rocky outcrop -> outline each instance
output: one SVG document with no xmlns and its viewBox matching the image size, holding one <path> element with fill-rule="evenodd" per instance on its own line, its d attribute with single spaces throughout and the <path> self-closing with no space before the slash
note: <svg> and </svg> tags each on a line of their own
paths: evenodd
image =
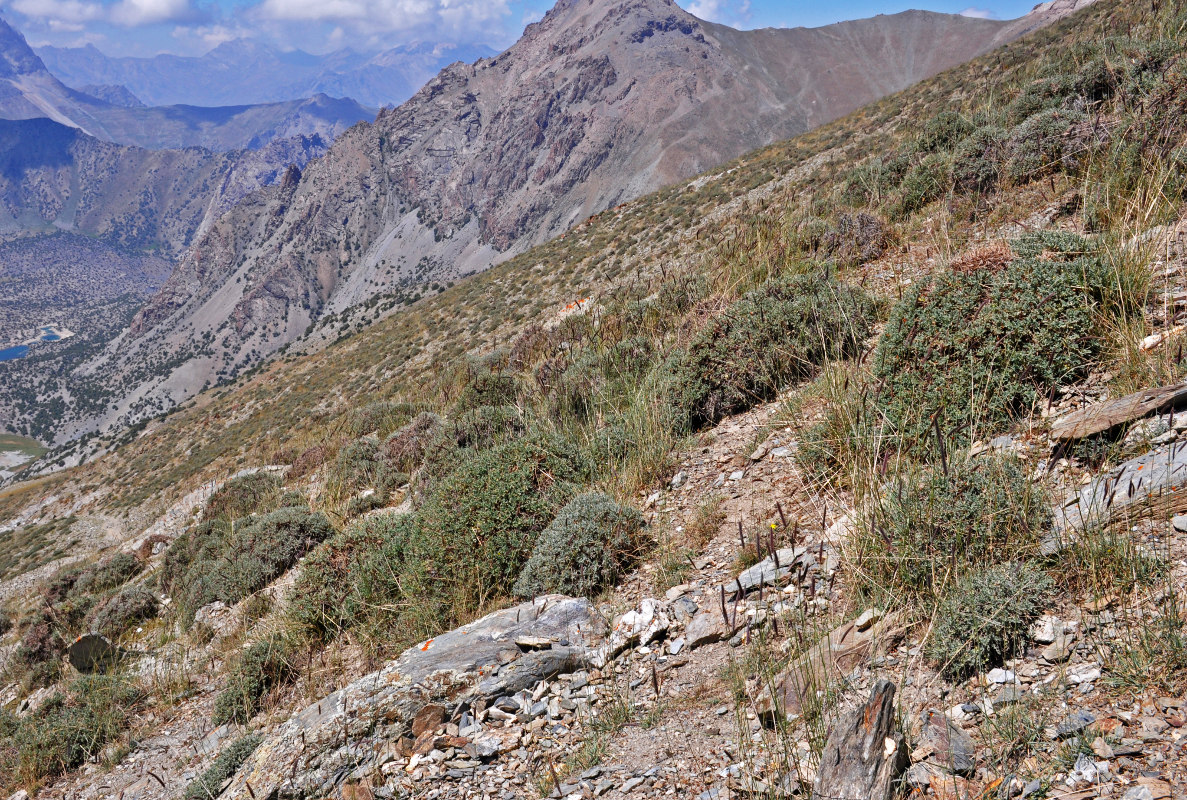
<svg viewBox="0 0 1187 800">
<path fill-rule="evenodd" d="M 423 722 L 432 714 L 437 721 L 481 718 L 489 703 L 513 695 L 558 675 L 580 670 L 605 635 L 605 623 L 588 601 L 552 595 L 492 614 L 466 626 L 413 646 L 389 665 L 346 686 L 296 714 L 265 739 L 220 797 L 236 800 L 271 797 L 302 798 L 330 796 L 339 785 L 357 779 L 397 757 L 392 744 L 428 731 L 431 738 L 434 726 Z M 480 741 L 470 743 L 476 755 L 498 752 Z"/>
</svg>

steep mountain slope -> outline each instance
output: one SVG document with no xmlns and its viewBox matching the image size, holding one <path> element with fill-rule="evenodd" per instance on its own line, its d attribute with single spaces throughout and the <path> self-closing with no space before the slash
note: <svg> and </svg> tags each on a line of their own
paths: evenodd
<svg viewBox="0 0 1187 800">
<path fill-rule="evenodd" d="M 148 58 L 107 56 L 91 44 L 77 48 L 44 47 L 36 50 L 51 72 L 68 85 L 84 90 L 87 84 L 120 84 L 151 105 L 183 104 L 209 106 L 271 103 L 320 94 L 352 98 L 368 106 L 377 107 L 402 103 L 447 65 L 459 61 L 470 63 L 497 53 L 483 45 L 456 45 L 448 43 L 418 43 L 403 45 L 369 56 L 343 50 L 319 56 L 297 50 L 284 53 L 249 40 L 237 40 L 219 45 L 201 57 L 188 57 L 163 54 Z"/>
<path fill-rule="evenodd" d="M 1031 23 L 1005 23 L 918 12 L 812 30 L 741 32 L 701 22 L 667 0 L 563 0 L 504 54 L 472 65 L 451 65 L 407 103 L 344 135 L 325 158 L 311 164 L 299 183 L 233 212 L 199 241 L 167 284 L 136 318 L 128 333 L 92 368 L 112 378 L 122 402 L 103 420 L 70 415 L 58 438 L 136 420 L 136 404 L 168 405 L 186 398 L 207 381 L 222 380 L 307 334 L 314 346 L 338 335 L 357 315 L 358 307 L 386 309 L 467 273 L 475 272 L 571 227 L 592 214 L 766 143 L 806 130 L 1015 36 Z M 196 354 L 179 368 L 181 351 Z"/>
<path fill-rule="evenodd" d="M 352 100 L 331 98 L 325 95 L 264 105 L 205 108 L 179 105 L 156 108 L 135 107 L 126 102 L 111 103 L 69 88 L 52 75 L 18 32 L 0 18 L 0 118 L 14 120 L 46 118 L 108 141 L 156 149 L 202 146 L 215 151 L 260 147 L 272 140 L 300 135 L 317 135 L 329 141 L 356 122 L 372 119 L 373 113 Z"/>
<path fill-rule="evenodd" d="M 139 306 L 168 278 L 178 254 L 227 210 L 262 187 L 281 181 L 288 169 L 295 171 L 328 148 L 322 138 L 303 136 L 273 141 L 260 149 L 217 154 L 193 147 L 183 150 L 148 150 L 105 142 L 46 118 L 16 121 L 0 120 L 0 344 L 0 350 L 27 341 L 38 326 L 57 324 L 74 332 L 69 342 L 35 346 L 26 358 L 2 363 L 0 383 L 0 428 L 23 431 L 41 438 L 56 427 L 60 378 L 94 355 L 128 324 Z M 101 377 L 96 390 L 77 380 L 70 385 L 70 403 L 85 405 L 104 398 Z"/>
</svg>

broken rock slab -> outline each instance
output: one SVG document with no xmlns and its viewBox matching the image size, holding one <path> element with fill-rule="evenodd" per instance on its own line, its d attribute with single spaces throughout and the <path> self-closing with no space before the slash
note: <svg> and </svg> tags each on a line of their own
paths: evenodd
<svg viewBox="0 0 1187 800">
<path fill-rule="evenodd" d="M 1169 447 L 1152 451 L 1123 463 L 1096 478 L 1054 510 L 1054 535 L 1042 544 L 1043 555 L 1053 555 L 1078 533 L 1094 525 L 1104 524 L 1119 511 L 1143 504 L 1156 504 L 1158 512 L 1170 515 L 1187 508 L 1187 444 L 1180 442 Z"/>
<path fill-rule="evenodd" d="M 768 687 L 756 698 L 756 710 L 763 717 L 770 718 L 780 714 L 789 719 L 797 718 L 816 700 L 817 692 L 825 690 L 829 685 L 868 659 L 876 648 L 889 645 L 903 632 L 895 615 L 886 615 L 874 608 L 869 615 L 863 614 L 857 619 L 841 626 L 825 636 L 809 650 L 794 661 L 773 680 L 774 690 Z"/>
<path fill-rule="evenodd" d="M 827 544 L 778 549 L 775 554 L 769 555 L 762 561 L 739 574 L 737 578 L 722 585 L 727 595 L 741 593 L 745 595 L 758 590 L 760 586 L 771 587 L 781 586 L 793 578 L 803 581 L 808 574 L 814 571 L 824 575 L 838 567 L 839 559 L 833 548 Z"/>
<path fill-rule="evenodd" d="M 493 614 L 407 649 L 397 660 L 310 705 L 274 730 L 237 772 L 220 800 L 300 799 L 328 797 L 353 774 L 374 764 L 387 743 L 409 736 L 416 716 L 429 705 L 439 705 L 449 719 L 462 710 L 528 689 L 559 674 L 572 673 L 588 665 L 590 655 L 604 641 L 607 625 L 588 600 L 550 595 Z M 525 636 L 554 641 L 548 649 L 523 650 L 514 643 Z M 442 713 L 435 708 L 431 713 L 435 719 Z"/>
<path fill-rule="evenodd" d="M 898 777 L 906 768 L 909 760 L 903 737 L 897 730 L 894 704 L 895 684 L 881 679 L 873 688 L 868 702 L 843 716 L 830 732 L 821 760 L 812 800 L 887 800 L 891 795 Z"/>
<path fill-rule="evenodd" d="M 932 711 L 924 711 L 922 715 L 921 746 L 927 753 L 922 757 L 931 763 L 957 775 L 968 776 L 976 771 L 976 748 L 974 743 L 965 731 L 950 721 L 943 713 Z"/>
<path fill-rule="evenodd" d="M 1052 425 L 1050 437 L 1056 442 L 1072 441 L 1103 433 L 1151 414 L 1160 413 L 1187 401 L 1187 382 L 1171 386 L 1157 387 L 1140 391 L 1123 397 L 1085 407 L 1058 419 Z"/>
</svg>

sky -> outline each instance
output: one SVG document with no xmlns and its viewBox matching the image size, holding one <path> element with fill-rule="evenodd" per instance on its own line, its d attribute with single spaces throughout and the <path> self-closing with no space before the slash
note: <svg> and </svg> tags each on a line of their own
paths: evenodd
<svg viewBox="0 0 1187 800">
<path fill-rule="evenodd" d="M 81 46 L 90 42 L 109 55 L 151 55 L 162 52 L 197 56 L 222 43 L 244 37 L 282 49 L 300 48 L 317 54 L 346 47 L 359 51 L 376 51 L 415 41 L 484 43 L 501 50 L 514 42 L 527 24 L 540 18 L 555 0 L 0 0 L 0 14 L 19 28 L 33 45 Z M 793 0 L 676 0 L 697 17 L 742 28 L 812 26 L 916 8 L 1005 20 L 1026 14 L 1036 0 L 977 0 L 981 5 L 970 6 L 968 0 L 834 0 L 828 2 Z"/>
</svg>

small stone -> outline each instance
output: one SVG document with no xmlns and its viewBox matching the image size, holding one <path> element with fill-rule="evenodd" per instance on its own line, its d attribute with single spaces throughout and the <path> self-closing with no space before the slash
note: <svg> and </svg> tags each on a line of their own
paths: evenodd
<svg viewBox="0 0 1187 800">
<path fill-rule="evenodd" d="M 861 632 L 866 630 L 876 623 L 882 618 L 883 614 L 880 609 L 872 608 L 868 608 L 854 621 L 854 625 L 857 631 Z"/>
<path fill-rule="evenodd" d="M 1011 705 L 1022 701 L 1026 692 L 1021 687 L 1014 685 L 1008 685 L 1003 687 L 993 701 L 995 706 L 1002 706 Z"/>
<path fill-rule="evenodd" d="M 1174 529 L 1179 532 L 1187 532 L 1187 515 L 1180 515 L 1173 517 L 1171 522 Z"/>
<path fill-rule="evenodd" d="M 667 590 L 664 597 L 670 602 L 674 602 L 688 592 L 691 587 L 689 584 L 680 584 Z"/>
<path fill-rule="evenodd" d="M 417 713 L 412 722 L 411 728 L 412 736 L 417 739 L 427 732 L 433 731 L 445 721 L 446 711 L 442 706 L 430 704 L 425 706 Z"/>
<path fill-rule="evenodd" d="M 738 470 L 733 472 L 729 476 L 729 481 L 735 482 L 740 481 L 744 476 L 744 470 Z"/>
<path fill-rule="evenodd" d="M 1030 630 L 1030 634 L 1033 640 L 1040 644 L 1049 644 L 1055 641 L 1056 637 L 1062 632 L 1064 625 L 1062 621 L 1057 617 L 1050 615 L 1043 615 L 1034 624 Z"/>
<path fill-rule="evenodd" d="M 999 668 L 991 669 L 987 676 L 988 683 L 997 684 L 1015 683 L 1017 679 L 1016 674 L 1012 671 Z"/>
<path fill-rule="evenodd" d="M 685 639 L 681 637 L 671 641 L 668 646 L 669 655 L 678 655 L 683 649 L 685 645 Z"/>
<path fill-rule="evenodd" d="M 1108 744 L 1103 737 L 1098 736 L 1093 740 L 1091 747 L 1095 755 L 1103 759 L 1109 759 L 1115 757 L 1114 751 Z"/>
<path fill-rule="evenodd" d="M 724 486 L 727 477 L 723 474 L 719 474 L 718 476 L 712 484 L 713 488 L 720 488 Z"/>
<path fill-rule="evenodd" d="M 1060 738 L 1066 738 L 1074 735 L 1088 728 L 1096 719 L 1094 715 L 1084 710 L 1079 710 L 1070 715 L 1056 727 L 1056 735 Z"/>
<path fill-rule="evenodd" d="M 786 458 L 792 456 L 792 449 L 788 447 L 778 447 L 771 450 L 769 454 L 772 458 Z"/>
<path fill-rule="evenodd" d="M 621 790 L 622 793 L 626 794 L 632 791 L 636 788 L 640 786 L 645 782 L 645 778 L 639 777 L 635 777 L 628 780 L 622 785 Z"/>
<path fill-rule="evenodd" d="M 932 754 L 929 760 L 934 764 L 959 775 L 969 775 L 976 769 L 975 752 L 975 745 L 969 736 L 959 727 L 953 724 L 945 715 L 932 711 L 924 711 L 923 716 L 923 726 L 920 745 L 931 750 Z"/>
<path fill-rule="evenodd" d="M 1100 678 L 1102 673 L 1099 665 L 1094 663 L 1076 664 L 1068 670 L 1066 676 L 1068 683 L 1075 685 L 1094 682 Z"/>
<path fill-rule="evenodd" d="M 670 484 L 672 489 L 675 490 L 681 488 L 688 481 L 688 476 L 686 472 L 682 471 L 678 471 L 673 477 Z"/>
<path fill-rule="evenodd" d="M 1155 800 L 1154 795 L 1148 787 L 1144 786 L 1135 786 L 1128 789 L 1122 797 L 1122 800 Z"/>
</svg>

